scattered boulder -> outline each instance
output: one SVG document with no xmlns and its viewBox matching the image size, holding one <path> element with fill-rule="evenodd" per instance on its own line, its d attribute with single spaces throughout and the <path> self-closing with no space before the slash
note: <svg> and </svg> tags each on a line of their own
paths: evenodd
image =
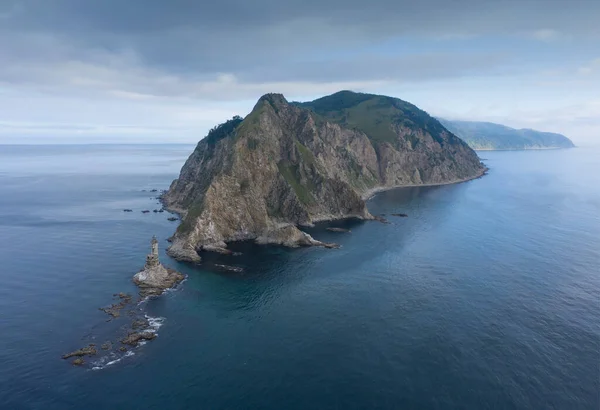
<svg viewBox="0 0 600 410">
<path fill-rule="evenodd" d="M 63 359 L 67 359 L 73 357 L 80 357 L 88 355 L 89 356 L 98 354 L 96 349 L 95 344 L 91 344 L 87 347 L 85 347 L 75 351 L 66 354 L 62 356 Z"/>
<path fill-rule="evenodd" d="M 351 231 L 352 230 L 341 228 L 333 227 L 329 227 L 325 229 L 332 232 L 345 233 L 350 233 Z"/>
</svg>

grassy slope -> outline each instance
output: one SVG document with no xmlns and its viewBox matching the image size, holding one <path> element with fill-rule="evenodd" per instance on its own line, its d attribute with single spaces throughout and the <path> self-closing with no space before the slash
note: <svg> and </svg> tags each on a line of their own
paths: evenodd
<svg viewBox="0 0 600 410">
<path fill-rule="evenodd" d="M 363 132 L 374 142 L 385 142 L 394 143 L 398 137 L 391 127 L 394 123 L 415 131 L 423 129 L 430 133 L 434 139 L 442 142 L 440 134 L 446 130 L 437 120 L 415 106 L 402 100 L 390 97 L 346 91 L 342 91 L 332 95 L 321 98 L 314 101 L 302 103 L 293 103 L 301 107 L 307 108 L 321 116 L 346 127 L 357 129 Z"/>
</svg>

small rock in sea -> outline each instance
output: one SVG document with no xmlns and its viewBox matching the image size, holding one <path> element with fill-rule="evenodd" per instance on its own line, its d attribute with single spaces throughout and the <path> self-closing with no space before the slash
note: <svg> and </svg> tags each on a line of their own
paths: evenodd
<svg viewBox="0 0 600 410">
<path fill-rule="evenodd" d="M 144 210 L 141 212 L 145 214 L 151 212 L 148 210 Z"/>
<path fill-rule="evenodd" d="M 118 297 L 122 300 L 118 304 L 113 304 L 108 307 L 98 308 L 102 311 L 108 314 L 114 318 L 120 317 L 120 312 L 127 304 L 131 302 L 132 296 L 128 294 L 122 292 L 113 296 Z"/>
<path fill-rule="evenodd" d="M 111 350 L 112 348 L 112 342 L 108 341 L 106 342 L 105 343 L 101 345 L 102 350 Z"/>
<path fill-rule="evenodd" d="M 157 189 L 154 189 L 150 190 L 150 192 L 158 192 L 158 190 Z"/>
<path fill-rule="evenodd" d="M 346 233 L 350 233 L 351 231 L 352 230 L 342 228 L 330 227 L 326 228 L 326 230 L 333 232 Z"/>
<path fill-rule="evenodd" d="M 158 213 L 160 211 L 158 209 L 154 209 L 153 211 L 154 213 Z"/>
<path fill-rule="evenodd" d="M 340 247 L 340 245 L 335 243 L 323 243 L 323 245 L 322 246 L 328 249 L 339 249 Z"/>
<path fill-rule="evenodd" d="M 85 362 L 83 358 L 79 357 L 72 361 L 72 365 L 76 366 L 80 366 L 84 364 Z"/>
<path fill-rule="evenodd" d="M 137 319 L 132 322 L 132 329 L 136 330 L 141 329 L 146 329 L 150 327 L 150 324 L 148 320 L 144 318 L 145 319 Z"/>
<path fill-rule="evenodd" d="M 227 271 L 239 273 L 243 272 L 243 268 L 239 267 L 231 266 L 229 265 L 215 264 L 215 266 L 222 269 Z"/>
<path fill-rule="evenodd" d="M 127 348 L 123 346 L 122 345 L 119 349 L 119 351 L 123 352 L 127 352 Z"/>
<path fill-rule="evenodd" d="M 164 212 L 164 209 L 161 209 L 157 212 L 162 213 Z"/>
<path fill-rule="evenodd" d="M 149 340 L 151 340 L 157 337 L 155 333 L 151 332 L 135 332 L 131 333 L 126 337 L 121 340 L 121 343 L 133 346 L 137 346 L 138 345 L 140 341 Z"/>
<path fill-rule="evenodd" d="M 119 292 L 121 293 L 115 294 L 112 296 L 117 296 L 121 299 L 127 300 L 127 302 L 131 301 L 132 297 L 132 295 L 123 292 Z"/>
<path fill-rule="evenodd" d="M 91 344 L 87 347 L 85 347 L 75 351 L 66 354 L 62 356 L 63 359 L 67 359 L 73 357 L 80 357 L 88 355 L 96 355 L 97 351 L 95 345 Z"/>
<path fill-rule="evenodd" d="M 169 221 L 176 221 L 179 219 L 176 217 L 170 217 L 166 219 Z"/>
<path fill-rule="evenodd" d="M 387 219 L 380 216 L 374 216 L 374 220 L 375 220 L 382 223 L 386 224 L 390 224 L 390 223 Z"/>
<path fill-rule="evenodd" d="M 124 209 L 123 212 L 133 212 L 133 210 L 131 209 Z"/>
<path fill-rule="evenodd" d="M 393 213 L 390 215 L 394 216 L 401 217 L 408 217 L 408 215 L 404 213 Z"/>
</svg>

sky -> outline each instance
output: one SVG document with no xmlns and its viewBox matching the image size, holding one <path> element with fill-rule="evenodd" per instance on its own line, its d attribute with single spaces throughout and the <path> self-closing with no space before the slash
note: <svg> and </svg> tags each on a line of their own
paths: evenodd
<svg viewBox="0 0 600 410">
<path fill-rule="evenodd" d="M 247 115 L 261 95 L 270 92 L 283 93 L 289 101 L 308 101 L 343 89 L 389 95 L 411 102 L 433 115 L 453 119 L 496 122 L 517 128 L 528 128 L 563 133 L 579 145 L 600 145 L 600 1 L 594 0 L 257 0 L 0 0 L 0 143 L 144 143 L 197 142 L 213 126 L 235 115 Z"/>
</svg>

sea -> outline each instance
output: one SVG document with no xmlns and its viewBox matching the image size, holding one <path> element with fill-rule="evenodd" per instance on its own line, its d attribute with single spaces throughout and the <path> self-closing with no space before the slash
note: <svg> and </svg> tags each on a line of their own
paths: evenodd
<svg viewBox="0 0 600 410">
<path fill-rule="evenodd" d="M 378 194 L 367 203 L 372 214 L 385 214 L 390 223 L 350 221 L 321 224 L 307 230 L 318 240 L 340 243 L 341 249 L 261 247 L 248 242 L 233 245 L 239 256 L 207 255 L 200 267 L 176 262 L 163 253 L 178 223 L 159 211 L 158 192 L 168 188 L 194 147 L 190 145 L 68 145 L 0 146 L 0 409 L 588 409 L 600 409 L 600 150 L 580 148 L 564 150 L 480 152 L 490 172 L 485 177 L 456 185 L 396 189 Z M 110 322 L 99 308 L 114 303 L 115 292 L 137 293 L 130 278 L 143 266 L 153 234 L 158 238 L 162 262 L 188 276 L 180 286 L 139 306 L 152 323 L 158 338 L 124 354 L 117 339 L 130 319 L 126 314 Z M 101 351 L 79 368 L 60 357 L 68 351 L 112 339 L 112 351 Z M 349 228 L 350 234 L 326 231 L 330 226 Z M 239 273 L 220 269 L 219 264 L 243 268 Z"/>
</svg>

